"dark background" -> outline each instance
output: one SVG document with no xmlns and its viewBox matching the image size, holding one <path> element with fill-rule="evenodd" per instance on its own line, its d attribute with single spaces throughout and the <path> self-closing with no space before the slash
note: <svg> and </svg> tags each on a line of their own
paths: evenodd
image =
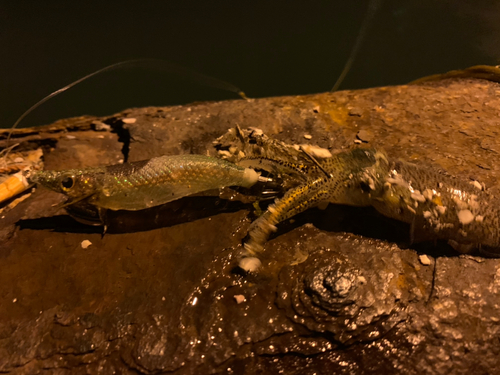
<svg viewBox="0 0 500 375">
<path fill-rule="evenodd" d="M 237 85 L 251 97 L 316 93 L 330 90 L 341 72 L 352 48 L 368 6 L 368 0 L 350 1 L 151 1 L 147 2 L 6 1 L 0 0 L 0 127 L 10 127 L 25 110 L 44 96 L 93 71 L 116 62 L 143 57 L 165 59 Z M 480 64 L 498 65 L 500 57 L 500 1 L 430 0 L 382 0 L 354 64 L 341 89 L 353 89 L 385 85 L 402 84 L 423 76 Z M 108 115 L 130 107 L 179 104 L 196 101 L 236 98 L 234 94 L 178 80 L 178 74 L 151 68 L 115 70 L 96 77 L 53 99 L 29 115 L 21 126 L 43 125 L 60 118 L 85 114 Z"/>
</svg>

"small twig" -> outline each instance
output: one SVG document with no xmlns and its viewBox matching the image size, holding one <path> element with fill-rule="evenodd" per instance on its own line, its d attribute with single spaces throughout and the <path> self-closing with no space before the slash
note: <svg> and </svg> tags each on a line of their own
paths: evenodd
<svg viewBox="0 0 500 375">
<path fill-rule="evenodd" d="M 435 258 L 434 266 L 433 271 L 431 286 L 431 290 L 428 298 L 425 304 L 429 304 L 434 294 L 436 277 L 437 269 L 438 258 Z"/>
<path fill-rule="evenodd" d="M 303 153 L 309 157 L 324 174 L 329 178 L 333 178 L 333 175 L 325 170 L 316 159 L 301 146 L 300 148 Z"/>
</svg>

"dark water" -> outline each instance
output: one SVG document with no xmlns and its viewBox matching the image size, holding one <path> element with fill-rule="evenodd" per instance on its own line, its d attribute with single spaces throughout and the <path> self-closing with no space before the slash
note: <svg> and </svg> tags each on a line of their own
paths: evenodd
<svg viewBox="0 0 500 375">
<path fill-rule="evenodd" d="M 0 1 L 0 127 L 9 127 L 24 110 L 49 93 L 90 72 L 119 61 L 144 57 L 170 60 L 198 71 L 233 83 L 241 88 L 251 97 L 315 93 L 330 90 L 340 73 L 353 45 L 368 5 L 368 0 L 303 2 L 267 1 L 238 2 L 232 1 L 176 1 L 132 3 L 128 2 L 72 2 L 56 0 L 39 2 Z M 383 0 L 377 12 L 356 60 L 341 89 L 352 89 L 405 83 L 423 76 L 478 64 L 499 64 L 500 55 L 500 1 L 485 1 Z M 131 107 L 179 104 L 196 101 L 236 98 L 233 94 L 184 82 L 171 75 L 152 69 L 126 69 L 99 76 L 56 98 L 35 111 L 23 122 L 22 126 L 43 125 L 60 118 L 85 114 L 106 115 Z"/>
</svg>

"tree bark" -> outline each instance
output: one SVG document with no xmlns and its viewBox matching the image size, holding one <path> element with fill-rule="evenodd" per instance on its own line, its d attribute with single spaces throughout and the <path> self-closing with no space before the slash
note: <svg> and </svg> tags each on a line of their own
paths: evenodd
<svg viewBox="0 0 500 375">
<path fill-rule="evenodd" d="M 101 236 L 101 229 L 78 224 L 53 205 L 62 199 L 59 195 L 38 188 L 31 196 L 0 218 L 0 371 L 11 373 L 37 373 L 46 370 L 76 373 L 254 373 L 423 374 L 493 374 L 500 366 L 500 260 L 452 254 L 446 244 L 411 244 L 408 226 L 382 217 L 371 209 L 330 206 L 325 212 L 315 209 L 298 216 L 293 223 L 283 223 L 274 237 L 266 244 L 262 272 L 242 276 L 235 271 L 236 258 L 253 216 L 253 206 L 206 197 L 188 197 L 167 205 L 135 213 L 111 212 L 109 233 Z M 44 147 L 45 169 L 67 169 L 145 159 L 166 154 L 216 154 L 211 143 L 233 126 L 261 128 L 266 134 L 288 143 L 311 143 L 335 152 L 360 146 L 384 149 L 390 157 L 446 170 L 450 174 L 483 182 L 492 194 L 499 195 L 499 141 L 500 85 L 494 80 L 454 75 L 410 85 L 308 95 L 192 104 L 172 107 L 130 109 L 109 117 L 78 117 L 44 127 L 15 131 L 12 139 L 25 149 Z M 80 244 L 86 239 L 93 243 L 85 250 Z M 8 145 L 3 132 L 0 147 Z M 98 131 L 104 122 L 111 129 Z M 428 266 L 419 254 L 430 258 Z"/>
</svg>

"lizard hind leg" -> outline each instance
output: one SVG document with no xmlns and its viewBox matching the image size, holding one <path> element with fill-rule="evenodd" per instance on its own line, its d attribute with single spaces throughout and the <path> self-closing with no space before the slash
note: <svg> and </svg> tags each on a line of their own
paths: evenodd
<svg viewBox="0 0 500 375">
<path fill-rule="evenodd" d="M 325 186 L 326 178 L 320 178 L 290 190 L 286 193 L 282 199 L 276 200 L 274 204 L 270 205 L 265 213 L 252 223 L 249 230 L 249 239 L 244 245 L 246 253 L 239 263 L 240 267 L 246 271 L 253 271 L 261 265 L 258 256 L 263 250 L 264 245 L 272 232 L 276 231 L 276 225 L 279 223 L 321 203 L 328 200 L 329 193 Z"/>
</svg>

